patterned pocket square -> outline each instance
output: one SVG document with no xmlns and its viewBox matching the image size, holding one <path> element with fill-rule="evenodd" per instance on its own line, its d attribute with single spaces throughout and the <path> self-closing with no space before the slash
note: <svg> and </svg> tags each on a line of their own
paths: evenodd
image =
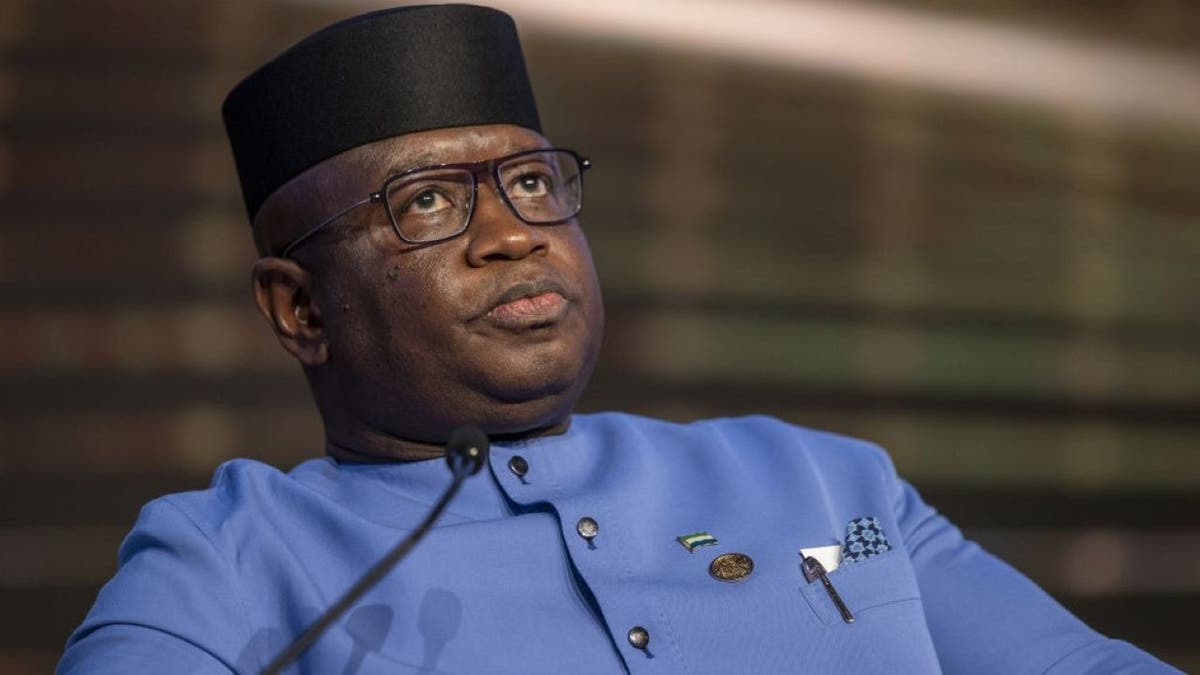
<svg viewBox="0 0 1200 675">
<path fill-rule="evenodd" d="M 872 515 L 851 520 L 847 525 L 845 541 L 842 551 L 842 564 L 859 562 L 892 549 L 877 518 Z"/>
</svg>

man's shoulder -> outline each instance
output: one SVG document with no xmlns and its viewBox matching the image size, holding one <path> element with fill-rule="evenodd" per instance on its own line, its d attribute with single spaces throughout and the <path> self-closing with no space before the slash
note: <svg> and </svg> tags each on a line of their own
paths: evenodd
<svg viewBox="0 0 1200 675">
<path fill-rule="evenodd" d="M 235 459 L 224 462 L 216 469 L 208 488 L 164 495 L 147 503 L 142 510 L 143 517 L 155 512 L 174 512 L 184 517 L 211 539 L 215 539 L 223 528 L 233 521 L 254 520 L 265 511 L 277 509 L 280 497 L 312 489 L 303 478 L 319 470 L 323 460 L 309 460 L 286 473 L 271 465 L 251 459 Z"/>
</svg>

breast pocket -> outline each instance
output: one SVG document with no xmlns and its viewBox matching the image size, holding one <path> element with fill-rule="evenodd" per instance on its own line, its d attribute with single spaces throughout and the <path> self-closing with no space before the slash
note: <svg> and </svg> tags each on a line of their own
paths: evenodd
<svg viewBox="0 0 1200 675">
<path fill-rule="evenodd" d="M 920 601 L 919 590 L 911 564 L 901 551 L 893 549 L 888 552 L 873 556 L 861 562 L 843 564 L 827 575 L 830 584 L 850 614 L 856 618 L 861 614 L 868 614 L 872 609 L 895 603 Z M 801 592 L 818 618 L 824 623 L 845 623 L 842 612 L 829 589 L 818 579 L 802 584 Z"/>
</svg>

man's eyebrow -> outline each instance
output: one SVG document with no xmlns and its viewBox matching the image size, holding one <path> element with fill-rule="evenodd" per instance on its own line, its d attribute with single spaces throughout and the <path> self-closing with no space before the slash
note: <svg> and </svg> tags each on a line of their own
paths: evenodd
<svg viewBox="0 0 1200 675">
<path fill-rule="evenodd" d="M 391 177 L 415 169 L 439 164 L 433 152 L 429 150 L 425 150 L 411 154 L 405 154 L 395 158 L 391 162 L 386 165 L 386 169 L 384 173 L 384 177 Z"/>
<path fill-rule="evenodd" d="M 383 175 L 385 179 L 416 169 L 446 164 L 447 160 L 439 155 L 435 150 L 426 148 L 398 155 L 386 164 L 386 169 Z M 507 144 L 498 151 L 497 156 L 502 156 L 525 150 L 541 149 L 551 147 L 544 142 L 531 145 L 516 143 Z"/>
</svg>

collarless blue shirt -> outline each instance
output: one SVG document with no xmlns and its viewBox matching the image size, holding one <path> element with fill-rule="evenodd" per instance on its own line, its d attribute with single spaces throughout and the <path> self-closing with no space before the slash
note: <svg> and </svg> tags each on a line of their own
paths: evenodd
<svg viewBox="0 0 1200 675">
<path fill-rule="evenodd" d="M 898 477 L 886 454 L 871 444 L 762 417 L 714 420 L 682 425 L 611 413 L 575 416 L 565 435 L 493 444 L 489 468 L 469 481 L 424 541 L 318 641 L 289 673 L 1001 673 L 1178 672 L 1130 645 L 1096 634 L 1023 576 L 969 542 Z M 59 673 L 256 673 L 422 519 L 450 481 L 442 459 L 406 464 L 344 464 L 327 458 L 307 461 L 286 474 L 258 462 L 237 459 L 220 467 L 209 490 L 166 496 L 147 505 L 120 550 L 120 567 L 68 644 Z M 803 574 L 800 550 L 843 543 L 848 523 L 871 517 L 891 548 L 829 572 L 828 580 L 855 620 L 846 623 L 828 588 Z M 709 570 L 715 557 L 736 552 L 753 564 L 741 580 L 720 580 Z M 689 551 L 677 538 L 706 531 L 717 543 Z M 597 524 L 595 537 L 584 538 L 576 527 L 583 517 Z M 508 465 L 519 455 L 528 468 L 520 477 Z M 643 646 L 630 636 L 636 627 L 649 639 Z"/>
</svg>

